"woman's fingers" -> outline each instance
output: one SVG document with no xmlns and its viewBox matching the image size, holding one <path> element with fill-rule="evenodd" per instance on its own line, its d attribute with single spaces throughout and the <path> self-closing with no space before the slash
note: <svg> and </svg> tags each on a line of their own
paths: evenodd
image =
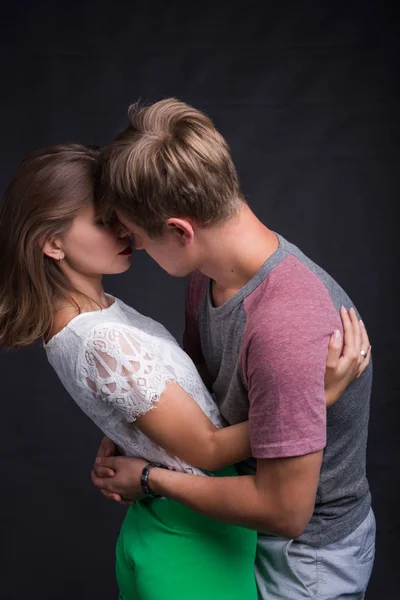
<svg viewBox="0 0 400 600">
<path fill-rule="evenodd" d="M 328 352 L 326 364 L 326 369 L 332 369 L 336 370 L 338 366 L 339 360 L 342 352 L 343 342 L 341 333 L 339 330 L 335 330 L 333 334 L 331 335 L 328 348 Z"/>
<path fill-rule="evenodd" d="M 360 319 L 361 337 L 361 344 L 360 355 L 362 357 L 361 362 L 359 366 L 358 377 L 359 377 L 369 364 L 371 359 L 371 347 L 366 329 L 364 324 Z M 361 351 L 363 351 L 363 354 L 361 354 Z M 365 352 L 365 357 L 363 356 Z"/>
<path fill-rule="evenodd" d="M 367 353 L 370 348 L 370 343 L 367 331 L 363 322 L 363 321 L 360 320 L 361 336 L 361 349 L 365 351 Z"/>
<path fill-rule="evenodd" d="M 349 315 L 352 325 L 354 338 L 355 348 L 357 354 L 358 356 L 361 350 L 361 326 L 354 308 L 349 309 Z"/>
<path fill-rule="evenodd" d="M 351 377 L 350 381 L 352 381 L 360 376 L 367 367 L 370 361 L 371 356 L 369 338 L 364 324 L 358 320 L 354 307 L 347 311 L 343 306 L 340 312 L 343 324 L 344 332 L 344 344 L 342 356 L 340 360 L 341 368 Z"/>
<path fill-rule="evenodd" d="M 344 337 L 343 358 L 345 357 L 350 360 L 354 360 L 356 357 L 355 341 L 353 327 L 348 311 L 342 306 L 340 310 L 340 314 L 342 321 L 343 325 Z"/>
</svg>

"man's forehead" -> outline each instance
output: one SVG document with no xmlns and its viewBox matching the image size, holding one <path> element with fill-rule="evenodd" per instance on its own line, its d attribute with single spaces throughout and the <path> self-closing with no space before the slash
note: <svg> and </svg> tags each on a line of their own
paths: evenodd
<svg viewBox="0 0 400 600">
<path fill-rule="evenodd" d="M 125 227 L 139 230 L 140 229 L 141 229 L 135 222 L 130 219 L 127 218 L 124 214 L 117 210 L 116 209 L 116 214 L 119 220 Z"/>
</svg>

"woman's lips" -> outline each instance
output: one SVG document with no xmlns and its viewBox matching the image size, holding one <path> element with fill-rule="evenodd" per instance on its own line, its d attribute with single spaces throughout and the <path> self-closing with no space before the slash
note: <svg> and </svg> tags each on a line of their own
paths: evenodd
<svg viewBox="0 0 400 600">
<path fill-rule="evenodd" d="M 131 245 L 128 245 L 124 250 L 119 253 L 119 255 L 127 255 L 132 254 L 132 249 Z"/>
</svg>

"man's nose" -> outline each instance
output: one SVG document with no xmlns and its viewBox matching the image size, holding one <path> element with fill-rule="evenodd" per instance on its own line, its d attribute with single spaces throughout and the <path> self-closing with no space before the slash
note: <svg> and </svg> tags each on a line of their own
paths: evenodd
<svg viewBox="0 0 400 600">
<path fill-rule="evenodd" d="M 133 236 L 134 246 L 136 250 L 142 250 L 144 249 L 144 245 L 141 239 L 137 234 L 133 234 Z"/>
<path fill-rule="evenodd" d="M 122 238 L 129 237 L 130 233 L 129 231 L 122 223 L 118 222 L 117 222 L 115 226 L 115 229 L 117 234 L 119 238 Z"/>
</svg>

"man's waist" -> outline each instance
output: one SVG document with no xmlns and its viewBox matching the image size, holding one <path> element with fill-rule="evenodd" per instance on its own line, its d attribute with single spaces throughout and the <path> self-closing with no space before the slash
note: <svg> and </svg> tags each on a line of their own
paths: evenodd
<svg viewBox="0 0 400 600">
<path fill-rule="evenodd" d="M 345 537 L 355 530 L 366 517 L 371 507 L 371 496 L 368 488 L 362 496 L 344 497 L 340 500 L 327 504 L 316 505 L 313 515 L 307 527 L 303 533 L 298 539 L 299 542 L 306 543 L 312 546 L 319 547 L 335 542 Z"/>
</svg>

